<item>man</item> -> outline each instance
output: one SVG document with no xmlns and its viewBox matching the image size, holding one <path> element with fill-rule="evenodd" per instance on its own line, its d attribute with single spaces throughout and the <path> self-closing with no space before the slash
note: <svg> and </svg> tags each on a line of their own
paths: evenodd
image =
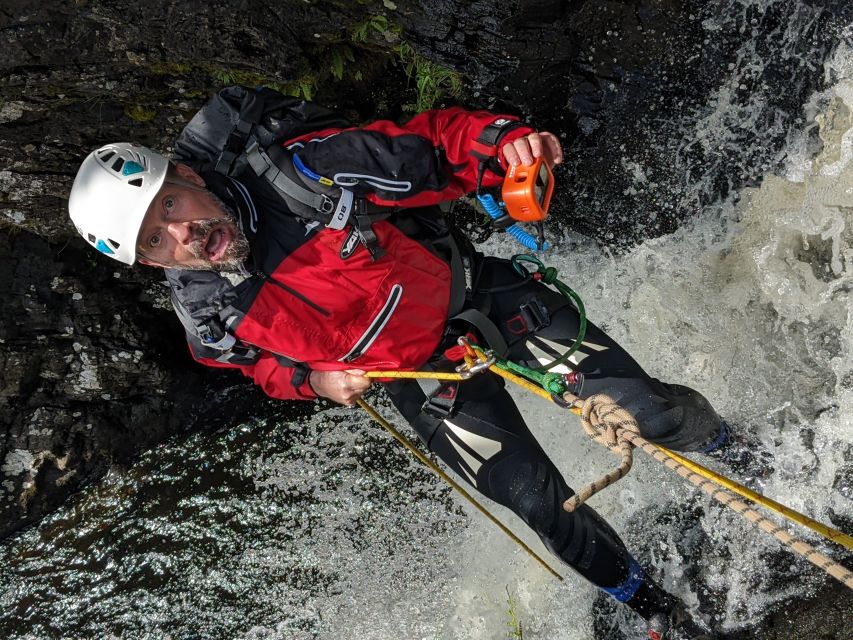
<svg viewBox="0 0 853 640">
<path fill-rule="evenodd" d="M 208 365 L 239 368 L 273 397 L 289 399 L 327 398 L 349 406 L 371 386 L 363 371 L 379 369 L 450 369 L 453 364 L 443 353 L 468 331 L 516 361 L 538 366 L 563 352 L 577 337 L 578 311 L 559 294 L 517 272 L 508 261 L 484 256 L 446 223 L 436 205 L 483 187 L 497 186 L 509 165 L 530 164 L 540 155 L 556 165 L 564 158 L 558 138 L 549 132 L 537 132 L 512 116 L 452 109 L 421 113 L 403 126 L 380 120 L 364 127 L 320 130 L 285 142 L 289 160 L 281 168 L 309 192 L 339 197 L 347 190 L 372 206 L 394 207 L 394 215 L 366 226 L 327 227 L 294 214 L 300 204 L 251 171 L 237 179 L 175 163 L 144 147 L 123 143 L 103 146 L 83 160 L 68 203 L 72 220 L 91 245 L 125 263 L 164 267 L 195 358 Z M 687 619 L 679 603 L 647 577 L 609 525 L 587 505 L 567 514 L 560 505 L 573 493 L 529 430 L 499 378 L 484 374 L 462 384 L 398 382 L 385 385 L 392 401 L 430 449 L 479 492 L 512 509 L 535 531 L 555 556 L 649 621 L 650 637 L 700 637 L 701 631 Z M 636 416 L 644 437 L 679 451 L 709 451 L 722 445 L 727 433 L 713 409 L 697 391 L 652 380 L 620 346 L 590 322 L 583 345 L 571 358 L 571 367 L 585 375 L 579 396 L 605 391 Z"/>
</svg>

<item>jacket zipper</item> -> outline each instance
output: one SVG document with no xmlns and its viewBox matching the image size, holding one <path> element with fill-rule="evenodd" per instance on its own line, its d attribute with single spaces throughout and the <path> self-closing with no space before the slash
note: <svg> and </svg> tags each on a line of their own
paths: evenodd
<svg viewBox="0 0 853 640">
<path fill-rule="evenodd" d="M 318 305 L 297 291 L 293 289 L 271 276 L 261 271 L 256 271 L 256 275 L 263 280 L 271 282 L 300 300 L 323 315 L 327 317 L 331 316 L 331 312 Z"/>
<path fill-rule="evenodd" d="M 361 356 L 372 344 L 387 324 L 393 314 L 401 299 L 403 288 L 401 284 L 395 284 L 391 289 L 389 296 L 384 305 L 365 332 L 359 339 L 350 351 L 338 361 L 350 362 Z"/>
</svg>

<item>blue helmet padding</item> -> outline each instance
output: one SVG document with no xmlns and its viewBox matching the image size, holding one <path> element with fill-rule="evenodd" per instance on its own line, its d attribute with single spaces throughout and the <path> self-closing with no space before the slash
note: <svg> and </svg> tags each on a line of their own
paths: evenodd
<svg viewBox="0 0 853 640">
<path fill-rule="evenodd" d="M 114 254 L 114 252 L 104 241 L 99 239 L 95 245 L 96 249 L 105 254 L 110 255 Z"/>
<path fill-rule="evenodd" d="M 134 161 L 125 162 L 121 173 L 126 176 L 145 171 L 144 167 Z"/>
</svg>

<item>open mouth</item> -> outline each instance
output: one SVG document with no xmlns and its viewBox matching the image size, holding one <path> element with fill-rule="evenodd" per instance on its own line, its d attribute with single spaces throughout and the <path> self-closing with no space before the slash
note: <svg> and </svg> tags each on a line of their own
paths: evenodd
<svg viewBox="0 0 853 640">
<path fill-rule="evenodd" d="M 203 251 L 208 260 L 215 262 L 221 260 L 227 251 L 231 238 L 230 230 L 224 226 L 216 226 L 209 234 L 203 244 Z"/>
</svg>

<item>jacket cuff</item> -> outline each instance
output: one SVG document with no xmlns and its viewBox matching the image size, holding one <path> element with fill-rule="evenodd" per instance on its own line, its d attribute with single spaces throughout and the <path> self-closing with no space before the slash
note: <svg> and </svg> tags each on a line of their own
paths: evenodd
<svg viewBox="0 0 853 640">
<path fill-rule="evenodd" d="M 501 176 L 505 175 L 505 162 L 500 151 L 500 147 L 507 142 L 511 141 L 518 137 L 529 134 L 534 129 L 518 120 L 503 116 L 496 116 L 492 121 L 484 126 L 479 135 L 471 144 L 471 154 L 496 175 Z"/>
<path fill-rule="evenodd" d="M 319 397 L 312 387 L 309 380 L 311 369 L 304 365 L 298 365 L 295 369 L 291 378 L 291 383 L 296 393 L 301 399 L 311 400 Z"/>
</svg>

